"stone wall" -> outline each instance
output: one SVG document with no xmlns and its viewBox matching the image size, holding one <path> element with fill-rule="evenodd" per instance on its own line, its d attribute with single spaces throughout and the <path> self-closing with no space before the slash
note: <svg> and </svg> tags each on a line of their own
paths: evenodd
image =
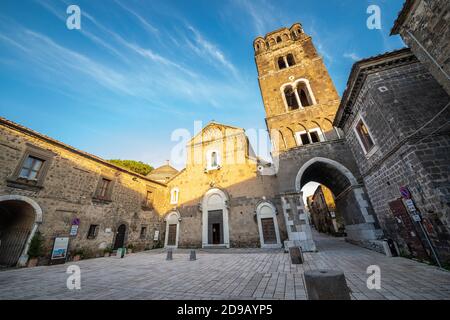
<svg viewBox="0 0 450 320">
<path fill-rule="evenodd" d="M 404 251 L 409 252 L 405 240 L 400 237 L 398 221 L 394 217 L 389 207 L 389 202 L 400 198 L 399 188 L 406 185 L 411 192 L 414 201 L 423 218 L 423 223 L 442 259 L 449 261 L 449 216 L 450 190 L 449 186 L 450 150 L 449 126 L 444 126 L 450 117 L 450 109 L 435 117 L 450 100 L 447 94 L 423 65 L 414 59 L 408 62 L 369 74 L 364 82 L 352 108 L 352 113 L 344 127 L 347 143 L 353 154 L 359 167 L 373 207 L 386 236 L 395 239 Z M 375 143 L 374 152 L 365 155 L 353 129 L 358 116 L 363 118 Z M 421 238 L 423 244 L 430 253 L 427 243 L 419 225 L 414 223 L 417 236 Z"/>
<path fill-rule="evenodd" d="M 399 33 L 403 40 L 430 72 L 438 82 L 446 91 L 450 96 L 450 40 L 450 22 L 450 5 L 448 0 L 408 0 L 404 8 L 394 27 L 393 32 L 395 34 Z"/>
</svg>

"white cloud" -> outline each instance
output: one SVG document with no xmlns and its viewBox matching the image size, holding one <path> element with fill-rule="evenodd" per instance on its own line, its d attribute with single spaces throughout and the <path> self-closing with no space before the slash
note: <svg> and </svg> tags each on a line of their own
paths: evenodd
<svg viewBox="0 0 450 320">
<path fill-rule="evenodd" d="M 201 56 L 205 56 L 210 59 L 214 61 L 219 63 L 227 69 L 238 79 L 238 74 L 237 70 L 233 64 L 227 59 L 222 51 L 216 45 L 209 41 L 205 39 L 203 35 L 199 31 L 190 25 L 186 27 L 193 33 L 194 37 L 195 45 L 189 39 L 185 39 L 191 49 L 199 55 Z"/>
<path fill-rule="evenodd" d="M 343 57 L 346 58 L 350 59 L 354 61 L 358 61 L 361 60 L 361 56 L 360 58 L 356 53 L 352 52 L 350 53 L 345 53 L 344 52 Z"/>
</svg>

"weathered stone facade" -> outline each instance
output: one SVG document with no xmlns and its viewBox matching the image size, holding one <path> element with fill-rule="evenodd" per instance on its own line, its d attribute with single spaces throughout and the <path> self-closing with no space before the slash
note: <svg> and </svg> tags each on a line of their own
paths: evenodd
<svg viewBox="0 0 450 320">
<path fill-rule="evenodd" d="M 400 34 L 403 40 L 411 49 L 414 54 L 424 65 L 438 82 L 446 91 L 450 96 L 450 2 L 447 0 L 407 0 L 392 29 L 391 34 Z"/>
<path fill-rule="evenodd" d="M 339 102 L 339 97 L 321 57 L 317 52 L 310 36 L 305 34 L 301 25 L 297 23 L 288 28 L 283 28 L 267 34 L 264 38 L 259 37 L 254 40 L 255 58 L 258 74 L 258 78 L 266 114 L 266 123 L 271 137 L 275 141 L 274 132 L 280 133 L 280 141 L 276 143 L 280 151 L 287 150 L 300 144 L 299 138 L 295 133 L 319 128 L 319 136 L 323 135 L 329 139 L 336 138 L 336 133 L 332 124 Z M 293 104 L 291 109 L 285 91 L 291 88 L 295 91 L 291 94 Z M 291 59 L 287 59 L 288 55 L 292 55 Z M 279 58 L 287 63 L 279 62 Z M 302 100 L 302 90 L 305 96 Z"/>
<path fill-rule="evenodd" d="M 166 217 L 172 212 L 178 212 L 180 217 L 178 247 L 206 247 L 211 246 L 203 229 L 207 223 L 205 213 L 208 209 L 205 200 L 207 194 L 213 190 L 220 190 L 224 195 L 224 205 L 222 209 L 227 211 L 228 221 L 224 221 L 224 225 L 228 227 L 229 239 L 220 244 L 229 247 L 259 247 L 261 243 L 260 234 L 258 230 L 257 205 L 263 202 L 269 202 L 281 213 L 280 200 L 276 197 L 278 188 L 277 179 L 273 176 L 262 175 L 258 169 L 259 161 L 252 153 L 243 129 L 223 125 L 213 122 L 208 125 L 186 145 L 188 158 L 186 168 L 168 182 L 166 198 L 169 199 L 171 190 L 178 190 L 178 200 L 167 207 Z M 284 224 L 282 215 L 277 215 L 277 223 L 280 230 L 281 238 L 285 238 Z M 213 151 L 217 154 L 218 167 L 213 167 L 209 162 Z"/>
<path fill-rule="evenodd" d="M 44 250 L 46 258 L 50 255 L 54 238 L 68 236 L 74 219 L 80 219 L 78 234 L 70 237 L 69 252 L 84 248 L 93 256 L 103 254 L 103 249 L 114 244 L 116 230 L 122 223 L 126 226 L 124 246 L 132 244 L 137 251 L 153 247 L 156 243 L 153 239 L 155 231 L 160 231 L 161 220 L 157 200 L 152 208 L 145 205 L 147 191 L 152 191 L 156 200 L 162 196 L 165 185 L 113 165 L 103 160 L 11 122 L 0 117 L 0 204 L 2 213 L 14 213 L 17 205 L 28 206 L 27 201 L 36 205 L 42 212 L 41 221 L 36 220 L 37 227 L 45 239 Z M 39 173 L 37 181 L 23 179 L 16 175 L 26 157 L 31 151 L 31 155 L 46 153 L 48 157 L 44 163 L 47 167 Z M 97 199 L 96 194 L 99 182 L 103 176 L 111 180 L 110 198 L 106 199 Z M 93 239 L 88 239 L 88 231 L 91 225 L 99 226 Z M 9 239 L 2 237 L 2 246 L 4 250 Z M 33 223 L 23 227 L 31 233 Z M 141 234 L 141 227 L 146 227 L 145 233 Z M 7 232 L 2 223 L 3 236 Z M 29 244 L 32 234 L 25 239 Z M 27 252 L 20 252 L 21 257 Z"/>
<path fill-rule="evenodd" d="M 394 239 L 405 252 L 420 256 L 424 247 L 430 257 L 433 256 L 419 222 L 413 220 L 407 215 L 400 217 L 393 214 L 394 201 L 400 198 L 400 187 L 407 187 L 411 193 L 414 203 L 421 215 L 425 229 L 442 260 L 449 261 L 449 215 L 450 191 L 449 187 L 450 143 L 448 122 L 450 110 L 445 107 L 450 101 L 449 97 L 432 75 L 416 58 L 408 48 L 358 62 L 354 66 L 334 124 L 344 129 L 347 144 L 356 160 L 373 207 L 386 236 Z M 364 122 L 374 146 L 366 151 L 356 128 L 360 121 Z M 418 242 L 423 248 L 414 248 Z M 402 233 L 408 238 L 402 237 Z"/>
</svg>

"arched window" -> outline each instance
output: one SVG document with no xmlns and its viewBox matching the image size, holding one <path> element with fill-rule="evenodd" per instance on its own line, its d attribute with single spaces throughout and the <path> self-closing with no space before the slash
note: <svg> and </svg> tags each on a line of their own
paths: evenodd
<svg viewBox="0 0 450 320">
<path fill-rule="evenodd" d="M 305 83 L 301 82 L 300 82 L 297 87 L 298 96 L 299 96 L 302 107 L 305 107 L 313 105 L 312 100 L 309 93 L 308 89 Z"/>
<path fill-rule="evenodd" d="M 279 43 L 283 40 L 281 38 L 279 35 L 276 39 L 276 42 Z"/>
<path fill-rule="evenodd" d="M 286 64 L 284 59 L 283 57 L 279 57 L 278 60 L 278 66 L 280 70 L 286 68 Z"/>
<path fill-rule="evenodd" d="M 219 169 L 220 167 L 220 159 L 219 152 L 216 150 L 209 150 L 206 155 L 207 159 L 207 163 L 206 170 L 212 170 Z"/>
<path fill-rule="evenodd" d="M 218 165 L 217 152 L 212 152 L 211 157 L 211 166 L 213 167 L 217 167 Z"/>
<path fill-rule="evenodd" d="M 292 54 L 288 54 L 287 56 L 287 60 L 288 66 L 292 66 L 295 65 L 295 61 L 293 56 Z"/>
<path fill-rule="evenodd" d="M 295 93 L 291 86 L 287 86 L 284 90 L 284 94 L 286 99 L 286 102 L 289 110 L 294 110 L 299 108 L 299 105 L 295 95 Z"/>
</svg>

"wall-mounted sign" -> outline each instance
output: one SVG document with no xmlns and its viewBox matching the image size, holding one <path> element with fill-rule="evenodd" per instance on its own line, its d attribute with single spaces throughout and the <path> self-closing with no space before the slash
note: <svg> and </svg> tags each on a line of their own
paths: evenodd
<svg viewBox="0 0 450 320">
<path fill-rule="evenodd" d="M 112 229 L 110 228 L 106 228 L 105 231 L 105 233 L 111 233 L 112 231 Z"/>
<path fill-rule="evenodd" d="M 402 198 L 406 199 L 410 199 L 411 197 L 411 195 L 409 189 L 405 186 L 403 186 L 399 188 L 400 193 L 402 197 Z"/>
<path fill-rule="evenodd" d="M 66 259 L 67 255 L 67 250 L 69 241 L 69 237 L 56 237 L 54 241 L 54 245 L 53 247 L 51 259 L 53 260 L 60 259 Z"/>
<path fill-rule="evenodd" d="M 155 230 L 154 237 L 155 238 L 152 240 L 157 241 L 159 240 L 159 230 Z"/>
<path fill-rule="evenodd" d="M 405 204 L 410 212 L 413 213 L 415 213 L 417 211 L 413 202 L 412 199 L 407 199 L 406 201 L 405 199 Z"/>
<path fill-rule="evenodd" d="M 70 236 L 76 236 L 78 231 L 79 225 L 72 225 L 71 228 L 70 232 Z"/>
</svg>

